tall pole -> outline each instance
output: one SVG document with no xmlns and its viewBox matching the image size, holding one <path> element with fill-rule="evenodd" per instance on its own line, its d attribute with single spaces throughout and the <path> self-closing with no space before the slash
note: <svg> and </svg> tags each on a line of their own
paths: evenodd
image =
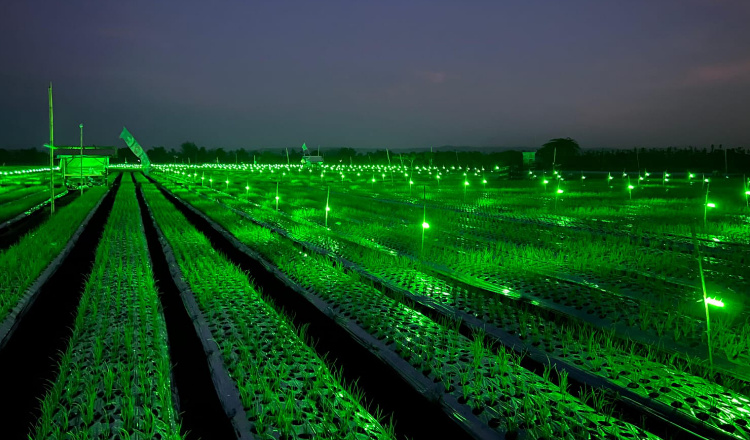
<svg viewBox="0 0 750 440">
<path fill-rule="evenodd" d="M 706 287 L 702 266 L 702 258 L 699 245 L 696 234 L 695 228 L 691 227 L 694 248 L 696 257 L 698 261 L 698 264 L 701 281 L 701 285 L 703 294 L 703 299 L 706 317 L 706 329 L 708 348 L 710 367 L 713 368 L 712 350 L 710 328 L 709 308 L 708 307 Z"/>
<path fill-rule="evenodd" d="M 424 247 L 424 241 L 425 229 L 427 228 L 426 215 L 426 186 L 423 186 L 423 222 L 422 227 L 421 244 L 420 257 L 424 256 L 423 255 Z"/>
<path fill-rule="evenodd" d="M 704 230 L 705 230 L 707 223 L 707 217 L 708 201 L 709 187 L 710 183 L 706 183 L 706 190 L 704 204 Z"/>
<path fill-rule="evenodd" d="M 553 151 L 553 171 L 555 171 L 556 155 L 556 146 Z"/>
<path fill-rule="evenodd" d="M 83 123 L 79 124 L 80 132 L 80 183 L 79 181 L 80 186 L 81 196 L 83 195 L 83 147 L 82 143 L 83 129 Z"/>
<path fill-rule="evenodd" d="M 328 186 L 327 196 L 326 200 L 325 213 L 325 226 L 327 229 L 328 218 L 328 214 L 330 210 L 329 204 L 330 192 L 330 186 Z"/>
<path fill-rule="evenodd" d="M 54 162 L 54 142 L 53 119 L 53 110 L 52 87 L 51 81 L 48 89 L 49 107 L 49 131 L 50 139 L 49 143 L 50 151 L 50 179 L 51 201 L 51 214 L 54 214 L 54 172 L 53 168 Z"/>
</svg>

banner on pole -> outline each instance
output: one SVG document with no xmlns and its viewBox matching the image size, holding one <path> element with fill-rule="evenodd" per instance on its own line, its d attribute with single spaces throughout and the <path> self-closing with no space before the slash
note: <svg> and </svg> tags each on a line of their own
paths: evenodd
<svg viewBox="0 0 750 440">
<path fill-rule="evenodd" d="M 121 138 L 136 156 L 140 159 L 142 168 L 144 172 L 144 174 L 148 175 L 150 168 L 150 161 L 146 153 L 130 132 L 124 127 L 119 137 Z"/>
</svg>

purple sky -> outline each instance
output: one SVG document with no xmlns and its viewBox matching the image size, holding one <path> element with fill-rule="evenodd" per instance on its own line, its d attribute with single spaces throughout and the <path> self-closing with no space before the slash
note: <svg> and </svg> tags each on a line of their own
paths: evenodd
<svg viewBox="0 0 750 440">
<path fill-rule="evenodd" d="M 117 137 L 124 124 L 144 146 L 161 145 L 172 148 L 187 140 L 210 147 L 254 148 L 308 145 L 393 148 L 456 145 L 536 146 L 553 137 L 574 137 L 585 148 L 720 144 L 750 148 L 750 3 L 746 0 L 658 0 L 442 1 L 438 0 L 250 1 L 33 1 L 5 0 L 0 7 L 0 148 L 41 146 L 48 138 L 47 82 L 54 81 L 56 144 L 78 144 L 78 122 L 85 123 L 85 143 L 125 146 Z"/>
</svg>

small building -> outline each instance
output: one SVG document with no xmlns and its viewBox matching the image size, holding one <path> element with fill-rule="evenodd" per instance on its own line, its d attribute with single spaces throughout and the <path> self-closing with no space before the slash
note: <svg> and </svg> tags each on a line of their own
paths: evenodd
<svg viewBox="0 0 750 440">
<path fill-rule="evenodd" d="M 535 167 L 535 160 L 536 152 L 522 152 L 523 158 L 523 168 L 526 169 L 531 169 Z"/>
<path fill-rule="evenodd" d="M 105 185 L 107 180 L 110 157 L 117 157 L 117 150 L 113 148 L 88 147 L 58 147 L 55 151 L 55 156 L 60 162 L 60 169 L 62 173 L 65 185 L 76 189 L 82 185 Z"/>
</svg>

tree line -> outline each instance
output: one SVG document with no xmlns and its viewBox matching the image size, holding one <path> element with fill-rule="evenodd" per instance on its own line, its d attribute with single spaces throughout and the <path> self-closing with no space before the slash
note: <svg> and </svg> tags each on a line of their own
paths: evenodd
<svg viewBox="0 0 750 440">
<path fill-rule="evenodd" d="M 691 147 L 641 148 L 601 150 L 585 150 L 580 148 L 575 140 L 568 138 L 557 138 L 545 143 L 535 154 L 536 163 L 532 168 L 550 170 L 554 164 L 556 169 L 567 170 L 608 171 L 648 169 L 657 172 L 665 170 L 674 171 L 688 170 L 702 173 L 724 172 L 725 166 L 729 173 L 750 172 L 750 150 L 739 148 L 726 148 L 721 145 L 702 148 Z M 442 147 L 437 151 L 415 151 L 391 150 L 359 151 L 352 148 L 321 148 L 320 153 L 327 164 L 395 164 L 411 166 L 423 166 L 431 164 L 435 166 L 507 167 L 516 170 L 525 169 L 522 151 L 470 151 L 464 147 L 451 151 L 451 147 Z M 194 142 L 185 142 L 178 149 L 156 146 L 146 150 L 152 163 L 213 163 L 230 164 L 234 163 L 283 164 L 299 164 L 302 158 L 302 152 L 300 148 L 251 150 L 198 147 Z M 0 148 L 0 165 L 45 165 L 49 163 L 49 154 L 47 150 L 33 149 L 6 150 Z M 128 148 L 116 148 L 117 156 L 111 159 L 112 163 L 136 163 L 137 159 Z M 317 154 L 317 148 L 312 148 L 312 154 Z"/>
</svg>

